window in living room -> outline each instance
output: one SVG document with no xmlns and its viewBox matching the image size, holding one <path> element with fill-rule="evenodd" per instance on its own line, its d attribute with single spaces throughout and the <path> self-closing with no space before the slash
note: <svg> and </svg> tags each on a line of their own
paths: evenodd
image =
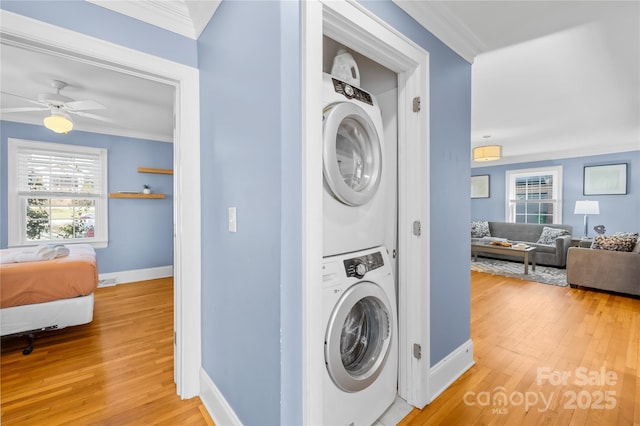
<svg viewBox="0 0 640 426">
<path fill-rule="evenodd" d="M 561 199 L 562 189 L 562 166 L 544 168 L 513 170 L 507 170 L 506 175 L 507 188 L 506 201 L 506 221 L 517 223 L 536 223 L 540 224 L 553 223 L 562 223 L 562 203 Z"/>
<path fill-rule="evenodd" d="M 49 243 L 91 243 L 99 247 L 107 246 L 107 150 L 82 146 L 9 139 L 8 150 L 8 246 L 16 246 Z"/>
</svg>

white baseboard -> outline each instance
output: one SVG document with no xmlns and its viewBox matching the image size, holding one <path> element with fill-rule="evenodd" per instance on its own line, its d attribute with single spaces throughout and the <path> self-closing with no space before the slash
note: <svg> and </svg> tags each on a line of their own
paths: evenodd
<svg viewBox="0 0 640 426">
<path fill-rule="evenodd" d="M 216 425 L 225 426 L 241 426 L 242 424 L 238 417 L 219 390 L 205 371 L 201 367 L 200 372 L 200 398 L 212 419 Z"/>
<path fill-rule="evenodd" d="M 469 339 L 439 362 L 430 370 L 430 396 L 431 402 L 437 397 L 465 372 L 474 365 L 473 352 L 473 341 Z"/>
<path fill-rule="evenodd" d="M 99 274 L 99 282 L 98 287 L 104 287 L 133 282 L 169 277 L 173 277 L 173 265 L 159 267 L 135 270 Z"/>
</svg>

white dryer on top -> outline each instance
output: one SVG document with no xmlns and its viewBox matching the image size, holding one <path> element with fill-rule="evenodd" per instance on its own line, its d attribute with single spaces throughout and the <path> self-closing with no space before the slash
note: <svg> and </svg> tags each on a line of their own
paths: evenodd
<svg viewBox="0 0 640 426">
<path fill-rule="evenodd" d="M 360 88 L 354 87 L 325 73 L 323 77 L 323 164 L 324 187 L 323 210 L 324 223 L 323 232 L 323 253 L 324 257 L 381 246 L 384 242 L 387 223 L 385 206 L 386 200 L 385 174 L 383 140 L 383 125 L 379 106 L 374 96 Z"/>
</svg>

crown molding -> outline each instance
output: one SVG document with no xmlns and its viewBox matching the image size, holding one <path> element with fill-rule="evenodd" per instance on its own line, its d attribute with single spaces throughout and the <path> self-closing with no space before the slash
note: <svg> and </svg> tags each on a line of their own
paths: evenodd
<svg viewBox="0 0 640 426">
<path fill-rule="evenodd" d="M 220 0 L 184 0 L 176 1 L 154 0 L 121 1 L 105 0 L 86 0 L 91 3 L 150 24 L 173 32 L 195 40 L 198 38 L 220 4 Z"/>
<path fill-rule="evenodd" d="M 460 20 L 443 1 L 391 0 L 421 25 L 469 63 L 473 63 L 475 56 L 487 50 L 487 46 Z"/>
</svg>

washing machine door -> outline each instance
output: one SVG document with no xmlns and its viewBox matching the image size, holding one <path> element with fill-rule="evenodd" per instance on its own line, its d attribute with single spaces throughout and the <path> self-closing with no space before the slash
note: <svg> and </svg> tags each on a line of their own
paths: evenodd
<svg viewBox="0 0 640 426">
<path fill-rule="evenodd" d="M 374 382 L 383 369 L 390 350 L 393 326 L 392 310 L 387 296 L 380 286 L 371 282 L 363 281 L 348 288 L 339 300 L 333 310 L 329 321 L 325 337 L 325 362 L 330 376 L 336 386 L 347 392 L 357 392 L 366 388 Z"/>
<path fill-rule="evenodd" d="M 349 206 L 358 206 L 366 203 L 374 196 L 380 183 L 382 166 L 381 159 L 381 145 L 380 138 L 373 122 L 365 110 L 356 104 L 349 102 L 340 102 L 327 106 L 323 112 L 323 168 L 326 184 L 337 200 Z"/>
</svg>

